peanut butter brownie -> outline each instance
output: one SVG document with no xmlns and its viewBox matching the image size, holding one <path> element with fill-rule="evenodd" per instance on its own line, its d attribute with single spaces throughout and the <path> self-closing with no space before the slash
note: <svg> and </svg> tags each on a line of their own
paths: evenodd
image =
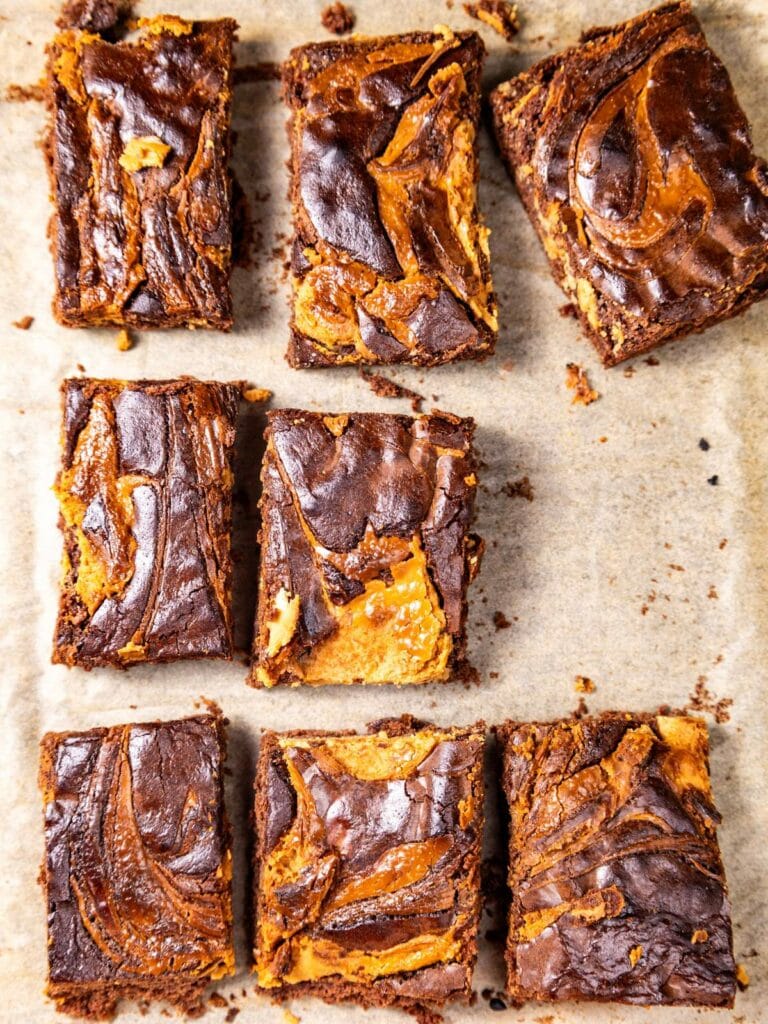
<svg viewBox="0 0 768 1024">
<path fill-rule="evenodd" d="M 43 876 L 48 912 L 48 993 L 62 1012 L 92 1019 L 110 1019 L 119 999 L 165 1000 L 190 1015 L 200 1011 L 205 985 L 234 971 L 231 896 L 231 858 L 222 787 L 224 742 L 221 718 L 209 715 L 175 721 L 127 725 L 45 735 L 41 745 L 40 779 L 45 809 L 45 858 Z"/>
<path fill-rule="evenodd" d="M 293 315 L 288 361 L 296 367 L 350 363 L 412 363 L 430 365 L 486 355 L 493 350 L 498 323 L 491 283 L 487 238 L 476 204 L 477 162 L 476 133 L 480 110 L 480 76 L 485 49 L 477 33 L 447 31 L 311 44 L 293 50 L 283 72 L 284 96 L 291 110 L 290 133 L 294 233 L 292 257 Z"/>
<path fill-rule="evenodd" d="M 685 716 L 606 714 L 598 717 L 541 724 L 507 723 L 497 731 L 503 750 L 503 788 L 510 811 L 509 884 L 512 896 L 507 953 L 508 991 L 514 1000 L 593 1000 L 655 1005 L 732 1006 L 735 986 L 729 899 L 715 831 L 719 821 L 710 786 L 707 727 L 702 720 Z"/>
<path fill-rule="evenodd" d="M 412 1011 L 470 997 L 480 905 L 480 852 L 483 822 L 483 728 L 439 728 L 405 718 L 374 723 L 366 735 L 319 733 L 266 734 L 261 747 L 256 785 L 256 936 L 255 965 L 259 987 L 278 998 L 311 994 L 332 1003 L 348 1000 L 367 1006 L 394 1005 Z"/>
<path fill-rule="evenodd" d="M 105 665 L 126 667 L 137 662 L 174 660 L 187 657 L 232 657 L 230 541 L 233 449 L 240 385 L 192 380 L 133 381 L 70 379 L 63 382 L 62 465 L 56 484 L 64 542 L 63 574 L 59 614 L 54 639 L 53 662 L 88 668 Z"/>
<path fill-rule="evenodd" d="M 228 172 L 232 51 L 235 21 L 192 22 L 164 15 L 139 21 L 139 39 L 112 43 L 89 31 L 72 28 L 62 31 L 49 47 L 48 94 L 51 121 L 46 146 L 55 211 L 50 227 L 56 282 L 54 313 L 61 324 L 74 327 L 107 324 L 139 328 L 193 326 L 227 329 L 232 323 L 229 279 L 231 256 L 231 192 Z"/>
<path fill-rule="evenodd" d="M 768 292 L 768 173 L 765 162 L 754 155 L 747 120 L 739 105 L 726 70 L 709 47 L 688 1 L 666 4 L 621 25 L 587 31 L 582 44 L 547 59 L 495 90 L 491 97 L 497 139 L 529 215 L 542 240 L 555 278 L 574 304 L 583 328 L 607 366 L 741 312 Z"/>
<path fill-rule="evenodd" d="M 438 413 L 416 417 L 381 414 L 328 415 L 286 409 L 269 412 L 262 477 L 261 563 L 252 683 L 268 687 L 280 684 L 415 683 L 446 680 L 465 669 L 466 591 L 479 566 L 482 542 L 470 532 L 477 480 L 472 449 L 473 421 Z"/>
</svg>

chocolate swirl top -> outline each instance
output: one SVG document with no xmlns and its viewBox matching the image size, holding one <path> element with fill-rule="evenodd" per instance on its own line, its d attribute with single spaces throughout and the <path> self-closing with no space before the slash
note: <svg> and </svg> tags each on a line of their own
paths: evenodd
<svg viewBox="0 0 768 1024">
<path fill-rule="evenodd" d="M 515 173 L 529 212 L 534 216 L 561 283 L 576 298 L 588 329 L 602 338 L 608 363 L 633 353 L 636 332 L 650 329 L 654 343 L 727 314 L 744 301 L 758 298 L 768 286 L 768 180 L 765 164 L 754 156 L 748 126 L 723 65 L 709 47 L 688 3 L 673 3 L 613 29 L 594 29 L 583 44 L 549 59 L 496 90 L 492 100 L 500 144 Z"/>
<path fill-rule="evenodd" d="M 209 715 L 175 722 L 120 726 L 81 733 L 49 734 L 42 741 L 40 779 L 45 801 L 46 857 L 44 874 L 49 912 L 49 980 L 52 986 L 100 981 L 136 982 L 168 976 L 215 978 L 231 972 L 235 961 L 231 938 L 230 855 L 226 845 L 222 798 L 220 720 Z"/>
<path fill-rule="evenodd" d="M 509 883 L 512 894 L 508 953 L 509 989 L 515 998 L 558 999 L 589 998 L 647 1004 L 732 1005 L 735 984 L 729 901 L 716 837 L 717 813 L 713 805 L 708 770 L 706 725 L 700 720 L 678 716 L 634 716 L 615 713 L 592 719 L 528 725 L 507 724 L 499 731 L 504 753 L 503 787 L 509 803 L 511 823 Z"/>
</svg>

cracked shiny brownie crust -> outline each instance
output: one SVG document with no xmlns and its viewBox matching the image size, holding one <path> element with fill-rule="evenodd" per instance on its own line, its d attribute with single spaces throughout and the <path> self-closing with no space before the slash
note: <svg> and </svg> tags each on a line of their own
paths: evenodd
<svg viewBox="0 0 768 1024">
<path fill-rule="evenodd" d="M 64 545 L 60 607 L 54 641 L 53 661 L 87 668 L 103 665 L 125 667 L 138 662 L 174 660 L 187 657 L 232 657 L 230 534 L 233 450 L 240 385 L 192 380 L 130 382 L 81 378 L 63 382 L 62 465 L 56 483 Z"/>
<path fill-rule="evenodd" d="M 496 306 L 491 284 L 487 235 L 475 203 L 478 172 L 476 133 L 480 110 L 480 76 L 485 49 L 477 33 L 455 33 L 445 31 L 307 45 L 293 50 L 283 72 L 284 97 L 289 106 L 294 234 L 292 256 L 293 312 L 288 360 L 294 367 L 348 363 L 410 363 L 429 365 L 486 355 L 493 350 L 497 328 Z"/>
<path fill-rule="evenodd" d="M 202 1011 L 201 998 L 208 982 L 234 972 L 231 895 L 231 856 L 223 802 L 222 773 L 224 742 L 220 717 L 201 716 L 172 722 L 137 724 L 45 735 L 41 745 L 40 783 L 44 798 L 46 851 L 42 876 L 48 907 L 48 994 L 63 1012 L 92 1019 L 110 1019 L 120 999 L 163 1000 L 191 1015 Z"/>
<path fill-rule="evenodd" d="M 230 20 L 193 22 L 166 15 L 140 20 L 138 40 L 112 43 L 90 32 L 71 28 L 60 33 L 48 49 L 48 102 L 51 120 L 46 146 L 55 210 L 50 227 L 56 284 L 54 314 L 60 323 L 72 327 L 109 324 L 139 328 L 193 326 L 227 329 L 232 323 L 229 281 L 232 231 L 229 172 L 232 47 L 236 23 Z"/>
<path fill-rule="evenodd" d="M 470 998 L 480 906 L 480 850 L 483 822 L 483 727 L 438 729 L 407 717 L 372 724 L 367 735 L 316 733 L 266 734 L 261 747 L 256 787 L 256 936 L 255 965 L 259 987 L 279 998 L 311 994 L 333 1003 L 348 1000 L 371 1006 L 393 1004 L 411 1010 Z"/>
<path fill-rule="evenodd" d="M 497 139 L 530 217 L 543 242 L 555 278 L 573 302 L 582 325 L 606 365 L 612 365 L 744 310 L 768 293 L 768 173 L 765 162 L 754 155 L 747 119 L 740 107 L 726 69 L 709 46 L 688 2 L 670 3 L 619 26 L 590 30 L 580 45 L 545 60 L 493 91 L 491 101 Z"/>
<path fill-rule="evenodd" d="M 262 477 L 259 595 L 251 681 L 258 686 L 348 683 L 417 683 L 448 680 L 465 670 L 467 588 L 478 569 L 483 544 L 470 532 L 477 484 L 472 444 L 473 421 L 436 413 L 415 418 L 384 414 L 328 415 L 285 409 L 269 412 Z"/>
<path fill-rule="evenodd" d="M 719 822 L 710 787 L 707 728 L 703 721 L 685 716 L 605 714 L 599 717 L 542 724 L 507 723 L 497 731 L 504 755 L 502 785 L 510 812 L 509 885 L 512 897 L 507 951 L 508 991 L 514 1000 L 597 1000 L 652 1005 L 732 1006 L 735 983 L 729 900 L 715 831 Z"/>
</svg>

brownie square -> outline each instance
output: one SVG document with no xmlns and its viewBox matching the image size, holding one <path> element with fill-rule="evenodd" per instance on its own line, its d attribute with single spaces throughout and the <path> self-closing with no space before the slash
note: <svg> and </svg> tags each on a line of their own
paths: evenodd
<svg viewBox="0 0 768 1024">
<path fill-rule="evenodd" d="M 488 235 L 478 212 L 476 198 L 478 167 L 476 135 L 480 111 L 480 79 L 485 49 L 475 32 L 455 33 L 447 29 L 440 33 L 417 32 L 403 35 L 308 44 L 292 51 L 283 71 L 283 95 L 290 109 L 291 189 L 294 230 L 292 256 L 293 310 L 288 362 L 297 367 L 358 363 L 411 363 L 428 366 L 492 353 L 497 331 L 496 305 L 490 278 Z"/>
<path fill-rule="evenodd" d="M 729 899 L 716 834 L 719 817 L 713 803 L 709 777 L 707 728 L 702 720 L 683 716 L 604 714 L 598 717 L 541 724 L 507 723 L 497 731 L 503 753 L 503 788 L 510 812 L 509 885 L 512 897 L 507 950 L 508 991 L 514 1000 L 590 1000 L 655 1005 L 732 1006 L 735 986 Z"/>
<path fill-rule="evenodd" d="M 97 1020 L 111 1017 L 119 999 L 164 1000 L 191 1014 L 202 1009 L 201 997 L 208 982 L 234 972 L 231 897 L 231 852 L 223 802 L 222 769 L 225 756 L 222 720 L 217 716 L 206 715 L 175 721 L 124 725 L 81 732 L 48 733 L 41 742 L 40 785 L 44 795 L 45 857 L 42 875 L 48 912 L 48 993 L 61 1011 Z"/>
<path fill-rule="evenodd" d="M 727 71 L 709 47 L 688 2 L 669 3 L 618 26 L 587 31 L 581 45 L 550 57 L 496 89 L 491 97 L 497 139 L 529 215 L 544 244 L 554 277 L 573 303 L 582 326 L 607 367 L 741 312 L 768 292 L 768 174 L 765 163 L 754 155 L 748 122 L 736 99 Z"/>
<path fill-rule="evenodd" d="M 63 574 L 52 661 L 87 668 L 106 665 L 126 667 L 137 662 L 159 662 L 191 657 L 232 657 L 230 544 L 233 446 L 240 385 L 192 380 L 130 382 L 81 378 L 63 381 L 62 465 L 56 483 L 64 541 Z"/>
<path fill-rule="evenodd" d="M 467 588 L 479 565 L 482 543 L 470 532 L 477 481 L 472 447 L 473 421 L 439 413 L 415 417 L 380 414 L 324 414 L 285 409 L 269 412 L 262 476 L 259 594 L 251 682 L 266 687 L 282 684 L 417 683 L 446 680 L 465 670 Z"/>
<path fill-rule="evenodd" d="M 46 145 L 55 210 L 50 227 L 56 282 L 54 313 L 60 323 L 73 327 L 109 324 L 139 328 L 193 326 L 228 329 L 232 322 L 229 280 L 231 257 L 231 191 L 229 173 L 232 46 L 236 23 L 228 19 L 194 22 L 166 15 L 139 21 L 139 38 L 115 43 L 74 27 L 59 33 L 49 48 L 48 79 L 49 130 Z"/>
<path fill-rule="evenodd" d="M 412 1011 L 470 997 L 480 905 L 480 855 L 483 821 L 483 726 L 443 729 L 405 717 L 371 724 L 368 735 L 320 733 L 266 734 L 261 745 L 256 782 L 255 825 L 256 944 L 255 963 L 259 987 L 279 999 L 311 994 L 331 1003 L 349 1000 L 365 1006 L 395 1005 Z"/>
</svg>

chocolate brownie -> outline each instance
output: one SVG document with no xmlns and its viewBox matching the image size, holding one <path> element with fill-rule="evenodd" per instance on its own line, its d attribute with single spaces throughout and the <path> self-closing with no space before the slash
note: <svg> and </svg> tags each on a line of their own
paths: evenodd
<svg viewBox="0 0 768 1024">
<path fill-rule="evenodd" d="M 221 718 L 207 715 L 175 721 L 135 724 L 45 735 L 41 745 L 40 779 L 45 811 L 45 860 L 42 874 L 48 909 L 48 993 L 61 1011 L 95 1020 L 111 1018 L 119 999 L 165 1000 L 190 1015 L 202 1009 L 201 998 L 208 982 L 233 973 L 231 858 L 222 787 L 224 740 Z"/>
<path fill-rule="evenodd" d="M 702 720 L 685 716 L 607 713 L 598 717 L 541 724 L 507 723 L 497 731 L 503 750 L 503 789 L 510 811 L 509 884 L 512 898 L 507 951 L 508 989 L 514 1000 L 592 1000 L 655 1005 L 732 1006 L 735 986 L 729 899 L 716 834 L 719 821 L 710 786 L 707 727 Z"/>
<path fill-rule="evenodd" d="M 59 33 L 49 48 L 48 79 L 49 129 L 46 146 L 55 211 L 50 227 L 56 282 L 54 313 L 60 323 L 73 327 L 108 324 L 138 328 L 192 326 L 228 329 L 232 322 L 229 282 L 231 255 L 231 193 L 229 171 L 232 46 L 236 23 L 228 19 L 199 23 L 166 15 L 140 20 L 137 40 L 112 43 L 88 31 L 71 28 Z M 66 14 L 87 23 L 104 13 L 87 7 Z"/>
<path fill-rule="evenodd" d="M 393 1005 L 416 1012 L 456 999 L 469 1000 L 480 908 L 480 855 L 483 821 L 483 727 L 441 729 L 406 717 L 372 724 L 367 735 L 316 733 L 266 734 L 262 742 L 256 784 L 256 933 L 255 966 L 259 987 L 279 999 L 310 994 L 332 1003 L 348 1000 L 367 1006 Z"/>
<path fill-rule="evenodd" d="M 104 665 L 126 667 L 137 662 L 178 660 L 187 657 L 232 657 L 230 541 L 233 449 L 240 385 L 192 380 L 130 382 L 81 378 L 63 381 L 62 463 L 56 484 L 64 542 L 63 573 L 53 661 L 87 668 Z"/>
<path fill-rule="evenodd" d="M 479 566 L 481 543 L 470 531 L 477 483 L 472 449 L 473 421 L 439 413 L 417 417 L 382 414 L 325 414 L 285 409 L 269 412 L 262 477 L 259 596 L 251 680 L 255 685 L 351 683 L 415 683 L 446 680 L 466 669 L 465 648 L 466 591 Z"/>
<path fill-rule="evenodd" d="M 665 5 L 618 26 L 590 30 L 582 44 L 547 59 L 496 89 L 491 97 L 497 139 L 529 215 L 542 240 L 555 278 L 574 304 L 583 328 L 607 366 L 741 312 L 768 292 L 768 169 L 753 151 L 748 122 L 736 99 L 727 71 L 709 47 L 688 1 Z"/>
<path fill-rule="evenodd" d="M 289 106 L 294 234 L 292 255 L 293 313 L 288 362 L 297 367 L 355 363 L 410 363 L 429 365 L 483 356 L 493 351 L 497 327 L 496 306 L 491 284 L 487 235 L 475 203 L 478 168 L 476 141 L 484 47 L 477 33 L 445 31 L 312 44 L 293 49 L 283 74 L 284 96 Z"/>
</svg>

